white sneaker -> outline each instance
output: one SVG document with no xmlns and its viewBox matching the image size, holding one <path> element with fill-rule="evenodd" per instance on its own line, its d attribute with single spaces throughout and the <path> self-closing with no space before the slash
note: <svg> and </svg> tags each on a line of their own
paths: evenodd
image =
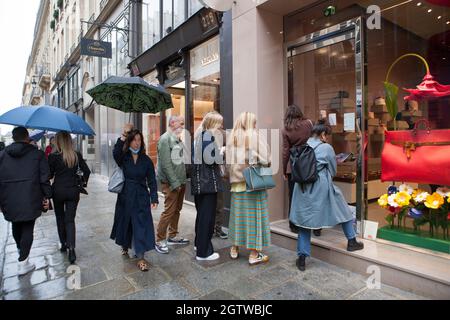
<svg viewBox="0 0 450 320">
<path fill-rule="evenodd" d="M 197 255 L 196 259 L 200 261 L 211 261 L 216 260 L 220 258 L 220 255 L 217 253 L 213 253 L 213 254 L 205 258 L 199 257 Z"/>
<path fill-rule="evenodd" d="M 162 242 L 157 242 L 155 246 L 156 251 L 161 254 L 167 254 L 169 253 L 169 249 L 167 245 L 166 241 L 160 241 Z"/>
<path fill-rule="evenodd" d="M 21 276 L 26 274 L 34 270 L 35 268 L 35 264 L 29 262 L 28 257 L 26 260 L 19 262 L 18 263 L 18 275 Z"/>
</svg>

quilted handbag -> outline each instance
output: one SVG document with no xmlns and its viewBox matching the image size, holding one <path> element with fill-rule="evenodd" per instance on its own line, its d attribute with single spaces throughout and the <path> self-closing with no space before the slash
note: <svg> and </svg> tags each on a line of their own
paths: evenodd
<svg viewBox="0 0 450 320">
<path fill-rule="evenodd" d="M 271 189 L 275 187 L 275 184 L 273 178 L 273 173 L 270 167 L 250 166 L 245 168 L 243 172 L 244 177 L 246 182 L 246 187 L 247 191 L 254 191 Z"/>
<path fill-rule="evenodd" d="M 117 167 L 114 171 L 109 181 L 108 186 L 108 191 L 114 193 L 120 194 L 122 191 L 125 179 L 124 177 L 123 170 L 119 167 Z"/>
<path fill-rule="evenodd" d="M 423 119 L 417 121 L 413 130 L 393 131 L 385 131 L 385 142 L 382 154 L 382 170 L 381 181 L 411 182 L 427 184 L 446 185 L 450 185 L 450 129 L 431 130 L 427 120 Z M 426 130 L 417 130 L 420 123 L 426 123 Z"/>
</svg>

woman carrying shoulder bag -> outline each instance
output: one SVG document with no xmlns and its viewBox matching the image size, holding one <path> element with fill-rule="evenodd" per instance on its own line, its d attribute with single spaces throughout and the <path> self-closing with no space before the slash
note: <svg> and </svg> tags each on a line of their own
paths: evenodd
<svg viewBox="0 0 450 320">
<path fill-rule="evenodd" d="M 49 155 L 50 179 L 55 178 L 52 186 L 54 207 L 57 223 L 58 234 L 61 244 L 61 252 L 69 251 L 68 255 L 71 265 L 76 261 L 75 244 L 76 235 L 75 220 L 76 212 L 81 192 L 85 192 L 84 188 L 87 184 L 91 172 L 80 153 L 75 151 L 71 137 L 68 132 L 60 132 L 55 135 L 56 145 L 56 152 Z"/>
<path fill-rule="evenodd" d="M 229 232 L 229 238 L 232 243 L 230 254 L 232 259 L 237 259 L 239 254 L 239 247 L 243 246 L 250 250 L 249 263 L 251 265 L 268 262 L 270 257 L 262 253 L 263 248 L 270 246 L 270 227 L 268 207 L 268 197 L 267 190 L 247 191 L 247 186 L 244 171 L 252 165 L 250 164 L 256 164 L 260 167 L 270 167 L 270 154 L 269 147 L 256 130 L 256 117 L 254 113 L 243 112 L 236 121 L 227 144 L 227 165 L 230 169 L 231 197 Z"/>
<path fill-rule="evenodd" d="M 193 158 L 193 163 L 191 167 L 191 191 L 195 198 L 195 204 L 197 212 L 195 227 L 196 237 L 195 235 L 196 260 L 215 260 L 221 257 L 215 252 L 211 240 L 214 233 L 215 219 L 218 192 L 223 191 L 223 185 L 219 166 L 223 161 L 219 147 L 216 142 L 216 136 L 221 133 L 219 130 L 223 123 L 223 118 L 218 112 L 210 112 L 205 116 L 201 125 L 195 134 Z"/>
<path fill-rule="evenodd" d="M 116 216 L 111 237 L 116 243 L 121 246 L 124 253 L 127 253 L 129 248 L 133 248 L 135 254 L 138 259 L 137 266 L 139 270 L 145 272 L 149 270 L 150 266 L 149 262 L 145 260 L 144 256 L 146 252 L 155 249 L 155 235 L 152 214 L 151 210 L 155 210 L 158 205 L 157 183 L 155 177 L 155 171 L 153 163 L 146 153 L 145 143 L 141 131 L 134 129 L 129 132 L 122 149 L 117 144 L 113 151 L 114 158 L 118 166 L 122 168 L 125 180 L 123 188 L 121 192 L 118 196 L 118 200 L 116 208 Z"/>
</svg>

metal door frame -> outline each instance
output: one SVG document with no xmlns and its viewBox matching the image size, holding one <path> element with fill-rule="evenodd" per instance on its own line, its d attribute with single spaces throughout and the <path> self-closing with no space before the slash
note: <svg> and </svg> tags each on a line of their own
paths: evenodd
<svg viewBox="0 0 450 320">
<path fill-rule="evenodd" d="M 360 131 L 360 138 L 357 144 L 357 149 L 358 153 L 357 157 L 356 202 L 356 215 L 357 220 L 360 224 L 360 232 L 362 235 L 363 229 L 362 221 L 367 219 L 367 211 L 368 205 L 367 194 L 368 178 L 366 165 L 364 156 L 367 152 L 363 147 L 366 139 L 365 135 L 366 129 L 365 125 L 366 121 L 365 108 L 366 94 L 364 89 L 367 83 L 366 79 L 366 62 L 364 24 L 364 17 L 357 17 L 357 18 L 349 20 L 307 35 L 301 37 L 293 41 L 286 43 L 285 48 L 287 63 L 286 75 L 290 74 L 290 65 L 289 61 L 292 57 L 335 44 L 346 40 L 355 39 L 355 80 L 356 90 L 355 94 L 356 98 L 356 132 Z M 288 91 L 290 87 L 288 84 Z"/>
</svg>

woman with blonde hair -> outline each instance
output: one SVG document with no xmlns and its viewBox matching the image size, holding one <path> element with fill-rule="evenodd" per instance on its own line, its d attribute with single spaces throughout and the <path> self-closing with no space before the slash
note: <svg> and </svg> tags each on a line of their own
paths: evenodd
<svg viewBox="0 0 450 320">
<path fill-rule="evenodd" d="M 76 259 L 75 248 L 75 241 L 76 235 L 75 220 L 76 212 L 80 196 L 80 192 L 85 192 L 84 188 L 87 184 L 90 174 L 90 170 L 86 164 L 80 153 L 75 151 L 71 137 L 68 132 L 58 132 L 55 137 L 56 143 L 56 152 L 49 154 L 50 179 L 54 178 L 52 187 L 53 193 L 54 208 L 57 222 L 58 233 L 61 244 L 61 252 L 65 252 L 69 250 L 68 254 L 70 263 L 74 263 Z"/>
<path fill-rule="evenodd" d="M 223 191 L 223 185 L 221 179 L 219 166 L 223 161 L 220 149 L 220 129 L 223 123 L 223 118 L 218 112 L 209 112 L 205 116 L 200 126 L 196 131 L 194 138 L 194 143 L 192 156 L 191 179 L 191 191 L 194 196 L 197 213 L 195 227 L 196 237 L 195 235 L 196 260 L 215 260 L 220 257 L 218 253 L 215 253 L 211 240 L 214 232 L 216 207 L 217 207 L 217 193 Z"/>
<path fill-rule="evenodd" d="M 249 264 L 254 265 L 267 262 L 270 258 L 262 252 L 263 248 L 270 246 L 270 231 L 268 207 L 266 190 L 254 191 L 247 191 L 246 184 L 243 171 L 251 165 L 256 165 L 270 167 L 270 151 L 265 139 L 259 135 L 256 129 L 256 117 L 254 113 L 244 112 L 238 118 L 235 123 L 227 144 L 227 165 L 230 169 L 231 199 L 229 231 L 229 238 L 232 242 L 230 253 L 231 259 L 237 259 L 239 254 L 239 247 L 243 246 L 251 251 L 249 258 Z"/>
</svg>

